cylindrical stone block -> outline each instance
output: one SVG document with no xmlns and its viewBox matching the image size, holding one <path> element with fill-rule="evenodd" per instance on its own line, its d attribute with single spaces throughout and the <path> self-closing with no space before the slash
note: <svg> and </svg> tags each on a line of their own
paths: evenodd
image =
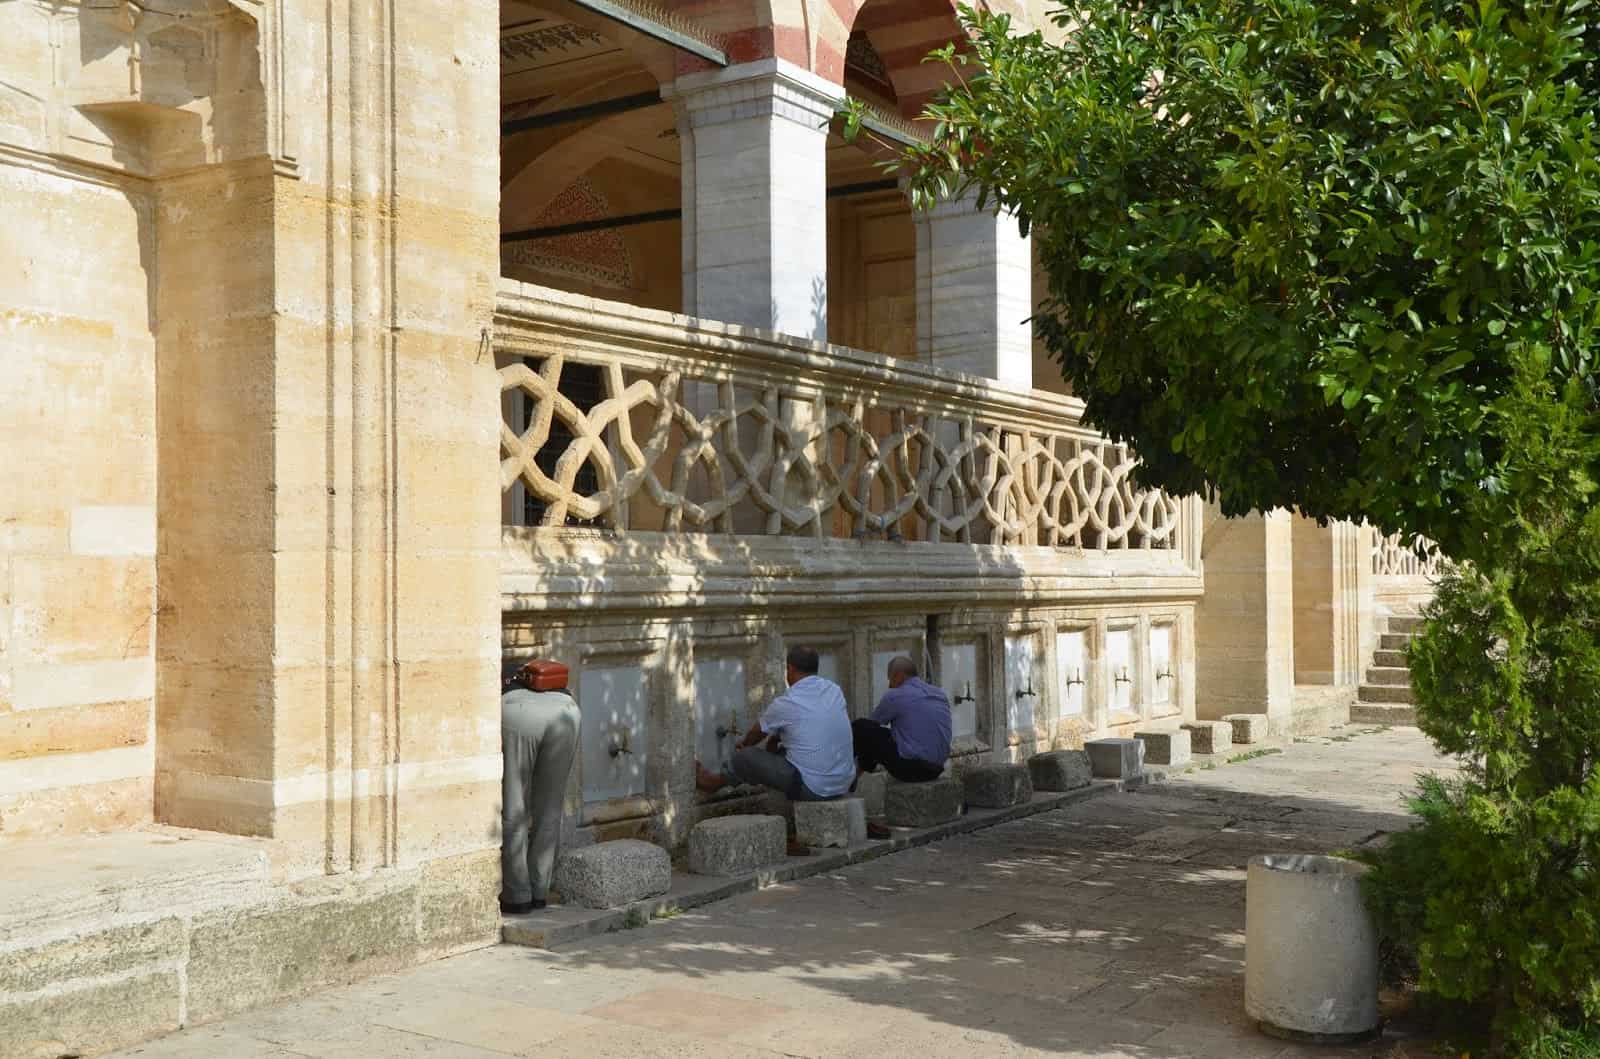
<svg viewBox="0 0 1600 1059">
<path fill-rule="evenodd" d="M 1361 1039 L 1378 1027 L 1378 947 L 1376 930 L 1362 898 L 1360 879 L 1367 866 L 1337 857 L 1283 854 L 1252 857 L 1247 876 L 1246 971 L 1245 1011 L 1268 1035 L 1333 1042 Z"/>
</svg>

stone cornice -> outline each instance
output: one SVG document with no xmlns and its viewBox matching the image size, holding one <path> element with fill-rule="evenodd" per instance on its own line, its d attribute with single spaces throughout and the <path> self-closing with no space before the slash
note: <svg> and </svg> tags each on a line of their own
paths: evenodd
<svg viewBox="0 0 1600 1059">
<path fill-rule="evenodd" d="M 692 126 L 701 127 L 740 119 L 765 116 L 780 117 L 817 128 L 831 120 L 846 98 L 842 87 L 780 59 L 772 58 L 680 77 L 674 84 L 663 88 L 662 97 L 677 100 L 688 113 Z"/>
<path fill-rule="evenodd" d="M 502 536 L 501 603 L 503 613 L 607 610 L 632 611 L 683 608 L 737 611 L 781 605 L 786 608 L 893 607 L 914 599 L 919 610 L 988 605 L 1015 608 L 1059 606 L 1107 606 L 1196 601 L 1203 593 L 1201 577 L 1176 549 L 1087 552 L 1053 548 L 748 537 L 710 534 L 630 534 L 625 537 L 599 532 L 505 527 Z"/>
</svg>

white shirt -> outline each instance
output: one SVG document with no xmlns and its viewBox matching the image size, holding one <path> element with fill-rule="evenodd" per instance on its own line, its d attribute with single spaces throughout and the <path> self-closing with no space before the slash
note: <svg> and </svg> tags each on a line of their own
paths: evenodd
<svg viewBox="0 0 1600 1059">
<path fill-rule="evenodd" d="M 788 761 L 798 770 L 807 788 L 817 797 L 830 798 L 847 793 L 855 778 L 852 728 L 844 695 L 836 683 L 812 674 L 801 679 L 771 703 L 760 720 L 763 733 L 780 735 Z"/>
</svg>

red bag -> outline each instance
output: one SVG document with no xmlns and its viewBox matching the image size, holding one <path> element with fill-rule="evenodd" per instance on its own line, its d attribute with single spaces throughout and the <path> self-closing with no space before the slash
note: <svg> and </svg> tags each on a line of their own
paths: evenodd
<svg viewBox="0 0 1600 1059">
<path fill-rule="evenodd" d="M 539 691 L 562 690 L 568 688 L 569 670 L 566 665 L 552 660 L 535 660 L 527 663 L 522 669 L 526 686 L 532 690 Z"/>
</svg>

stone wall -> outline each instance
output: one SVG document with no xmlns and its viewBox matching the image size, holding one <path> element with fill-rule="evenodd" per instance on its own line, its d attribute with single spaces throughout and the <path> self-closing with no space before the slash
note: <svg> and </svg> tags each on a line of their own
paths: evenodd
<svg viewBox="0 0 1600 1059">
<path fill-rule="evenodd" d="M 583 719 L 578 764 L 569 788 L 567 820 L 570 841 L 638 836 L 677 847 L 697 820 L 737 809 L 749 793 L 733 790 L 708 798 L 694 789 L 694 760 L 716 770 L 771 699 L 783 690 L 784 652 L 796 644 L 811 644 L 821 655 L 820 673 L 843 687 L 853 716 L 866 716 L 887 689 L 887 661 L 902 653 L 917 660 L 929 681 L 943 685 L 953 704 L 953 769 L 988 761 L 1021 761 L 1041 750 L 1078 747 L 1096 735 L 1129 735 L 1140 726 L 1172 727 L 1194 718 L 1193 605 L 1187 598 L 1158 601 L 1128 591 L 1119 598 L 1017 606 L 1017 594 L 996 587 L 989 602 L 943 607 L 916 598 L 924 586 L 931 598 L 942 586 L 935 575 L 895 600 L 829 592 L 825 582 L 810 586 L 811 601 L 744 609 L 702 606 L 630 610 L 622 601 L 600 613 L 517 610 L 509 597 L 503 637 L 508 661 L 547 656 L 569 663 Z M 961 559 L 946 554 L 918 564 L 954 573 Z"/>
<path fill-rule="evenodd" d="M 7 838 L 159 821 L 272 839 L 274 870 L 287 877 L 412 863 L 491 847 L 498 774 L 493 362 L 481 356 L 497 272 L 497 12 L 435 4 L 244 5 L 220 0 L 182 0 L 155 11 L 128 5 L 0 4 L 0 190 L 27 206 L 4 233 L 0 307 L 11 342 L 0 397 L 7 461 L 0 524 L 0 827 Z"/>
<path fill-rule="evenodd" d="M 150 820 L 153 759 L 156 455 L 155 430 L 155 353 L 147 285 L 151 248 L 151 199 L 143 189 L 89 169 L 35 157 L 19 158 L 0 147 L 0 200 L 14 204 L 0 238 L 0 329 L 5 337 L 0 386 L 0 587 L 0 837 L 126 826 Z M 0 67 L 22 74 L 21 87 L 46 93 L 50 82 L 0 55 Z M 0 9 L 0 37 L 13 47 L 22 4 Z M 0 121 L 0 140 L 19 136 Z"/>
</svg>

